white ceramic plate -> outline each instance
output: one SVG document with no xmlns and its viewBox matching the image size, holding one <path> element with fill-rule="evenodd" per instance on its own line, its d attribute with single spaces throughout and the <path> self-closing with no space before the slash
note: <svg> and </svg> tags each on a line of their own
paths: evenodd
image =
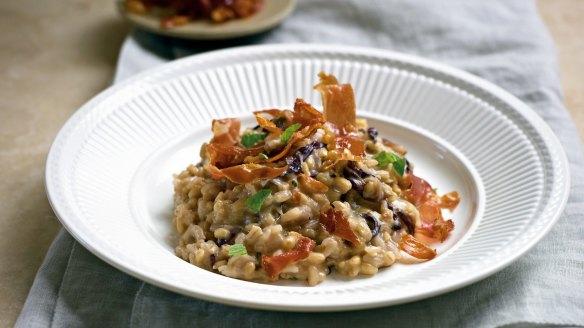
<svg viewBox="0 0 584 328">
<path fill-rule="evenodd" d="M 218 39 L 226 39 L 256 34 L 270 29 L 275 27 L 279 24 L 292 13 L 296 5 L 296 0 L 264 0 L 264 4 L 261 10 L 255 14 L 245 19 L 236 19 L 224 23 L 216 24 L 206 20 L 195 20 L 185 25 L 173 28 L 162 28 L 160 25 L 160 17 L 152 15 L 141 15 L 130 13 L 125 10 L 125 0 L 117 0 L 118 9 L 123 17 L 137 26 L 154 33 L 175 37 L 189 39 L 205 40 Z"/>
<path fill-rule="evenodd" d="M 467 73 L 416 57 L 372 49 L 307 45 L 273 45 L 230 49 L 182 59 L 154 69 L 108 89 L 83 106 L 63 127 L 50 150 L 46 171 L 47 190 L 53 208 L 68 231 L 83 245 L 99 257 L 121 270 L 155 285 L 180 293 L 207 300 L 247 307 L 296 311 L 328 311 L 368 308 L 401 303 L 436 295 L 470 284 L 503 268 L 529 250 L 555 223 L 567 199 L 569 179 L 565 154 L 556 138 L 540 118 L 523 103 L 498 87 Z M 359 115 L 366 117 L 384 135 L 406 146 L 417 173 L 443 192 L 458 190 L 463 200 L 455 212 L 447 215 L 457 224 L 453 234 L 438 250 L 440 255 L 434 260 L 418 265 L 395 265 L 374 276 L 347 280 L 334 276 L 314 288 L 293 284 L 262 284 L 237 280 L 203 270 L 179 259 L 172 252 L 177 239 L 171 226 L 173 192 L 172 174 L 199 160 L 198 152 L 202 143 L 210 138 L 210 123 L 213 118 L 240 116 L 251 125 L 251 110 L 268 108 L 290 108 L 297 96 L 318 105 L 321 97 L 312 88 L 321 70 L 336 74 L 339 79 L 354 84 Z"/>
</svg>

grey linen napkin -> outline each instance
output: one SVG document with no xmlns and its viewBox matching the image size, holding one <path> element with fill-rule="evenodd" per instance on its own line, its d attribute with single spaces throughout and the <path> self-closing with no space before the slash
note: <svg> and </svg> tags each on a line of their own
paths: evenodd
<svg viewBox="0 0 584 328">
<path fill-rule="evenodd" d="M 315 327 L 338 326 L 367 327 L 396 326 L 442 327 L 469 326 L 473 327 L 551 325 L 584 325 L 584 158 L 577 132 L 562 104 L 556 65 L 555 49 L 532 1 L 477 1 L 393 0 L 345 1 L 306 0 L 300 2 L 295 13 L 276 30 L 256 36 L 233 41 L 213 42 L 189 42 L 158 37 L 137 31 L 128 37 L 120 55 L 116 80 L 177 57 L 213 49 L 245 44 L 291 42 L 331 43 L 361 45 L 410 53 L 435 59 L 469 71 L 501 86 L 530 105 L 551 127 L 558 136 L 568 155 L 572 180 L 571 193 L 565 210 L 556 226 L 536 247 L 506 269 L 471 286 L 436 297 L 408 304 L 377 309 L 338 313 L 288 313 L 252 310 L 222 305 L 185 297 L 153 286 L 131 277 L 104 263 L 78 244 L 66 231 L 62 231 L 52 245 L 39 272 L 17 323 L 17 327 L 128 326 L 136 327 L 149 326 L 292 326 Z"/>
</svg>

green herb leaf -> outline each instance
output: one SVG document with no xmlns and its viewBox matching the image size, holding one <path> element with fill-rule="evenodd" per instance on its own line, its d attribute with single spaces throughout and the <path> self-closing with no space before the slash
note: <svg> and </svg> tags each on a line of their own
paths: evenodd
<svg viewBox="0 0 584 328">
<path fill-rule="evenodd" d="M 262 189 L 250 197 L 245 201 L 245 204 L 252 212 L 257 213 L 259 212 L 266 198 L 271 194 L 271 190 L 269 189 Z"/>
<path fill-rule="evenodd" d="M 262 133 L 255 133 L 251 132 L 244 135 L 243 136 L 241 142 L 242 145 L 247 148 L 250 148 L 254 146 L 258 143 L 266 138 L 266 134 Z"/>
<path fill-rule="evenodd" d="M 384 167 L 388 165 L 390 162 L 390 158 L 389 153 L 383 151 L 372 157 L 379 163 L 377 164 L 381 167 Z"/>
<path fill-rule="evenodd" d="M 262 159 L 266 160 L 270 159 L 269 158 L 266 154 L 262 153 L 259 154 L 259 155 Z"/>
<path fill-rule="evenodd" d="M 293 134 L 295 132 L 301 127 L 301 123 L 296 123 L 286 128 L 285 130 L 280 137 L 281 142 L 287 143 Z"/>
<path fill-rule="evenodd" d="M 399 176 L 403 176 L 407 164 L 405 159 L 395 154 L 382 151 L 373 157 L 378 163 L 380 167 L 384 167 L 391 163 L 392 164 L 392 168 Z"/>
<path fill-rule="evenodd" d="M 405 169 L 407 164 L 405 158 L 402 158 L 396 155 L 392 154 L 395 158 L 393 159 L 395 159 L 392 163 L 392 168 L 399 176 L 403 176 L 405 172 Z"/>
<path fill-rule="evenodd" d="M 246 248 L 243 244 L 234 244 L 229 247 L 228 254 L 230 256 L 239 256 L 248 255 Z"/>
</svg>

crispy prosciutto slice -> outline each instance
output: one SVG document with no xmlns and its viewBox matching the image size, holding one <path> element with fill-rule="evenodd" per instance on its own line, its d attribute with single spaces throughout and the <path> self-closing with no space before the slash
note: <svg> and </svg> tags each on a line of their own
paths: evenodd
<svg viewBox="0 0 584 328">
<path fill-rule="evenodd" d="M 442 242 L 447 238 L 449 234 L 454 228 L 454 223 L 450 220 L 444 220 L 441 209 L 444 208 L 454 209 L 458 204 L 460 200 L 456 192 L 447 194 L 440 198 L 436 195 L 436 193 L 427 181 L 412 174 L 408 174 L 407 178 L 411 181 L 411 187 L 406 191 L 404 196 L 408 201 L 416 206 L 419 212 L 422 223 L 416 227 L 416 235 L 423 235 L 438 240 Z"/>
<path fill-rule="evenodd" d="M 427 181 L 412 174 L 408 174 L 406 178 L 410 181 L 411 185 L 406 191 L 404 196 L 409 202 L 418 207 L 423 203 L 434 196 L 434 191 L 431 185 Z"/>
<path fill-rule="evenodd" d="M 326 231 L 330 233 L 350 242 L 354 245 L 358 245 L 361 243 L 354 232 L 351 228 L 348 219 L 345 217 L 343 212 L 330 207 L 325 211 L 321 212 L 319 220 L 320 224 L 324 227 Z"/>
<path fill-rule="evenodd" d="M 255 116 L 259 126 L 268 131 L 275 134 L 279 135 L 283 132 L 282 131 L 281 129 L 277 127 L 277 125 L 270 120 L 262 116 L 261 114 L 257 113 Z"/>
<path fill-rule="evenodd" d="M 271 163 L 279 160 L 288 154 L 296 143 L 311 135 L 320 125 L 308 125 L 300 130 L 295 132 L 284 148 L 277 154 L 270 158 L 266 161 Z"/>
<path fill-rule="evenodd" d="M 217 180 L 224 177 L 234 183 L 241 184 L 251 183 L 259 179 L 272 179 L 279 176 L 287 170 L 289 166 L 279 167 L 274 167 L 258 164 L 249 163 L 251 164 L 243 164 L 220 169 L 210 164 L 207 168 L 211 174 L 212 178 Z"/>
<path fill-rule="evenodd" d="M 247 149 L 234 145 L 218 143 L 209 143 L 206 147 L 209 158 L 209 163 L 220 168 L 224 168 L 236 165 L 242 164 L 245 158 L 249 156 L 256 156 L 263 151 L 263 146 L 256 147 Z"/>
<path fill-rule="evenodd" d="M 320 92 L 322 97 L 323 110 L 325 118 L 328 122 L 332 123 L 341 128 L 347 125 L 354 126 L 356 125 L 355 99 L 353 90 L 351 84 L 339 84 L 336 78 L 332 75 L 323 72 L 319 73 L 320 83 L 313 87 Z"/>
<path fill-rule="evenodd" d="M 224 177 L 235 183 L 241 184 L 250 183 L 258 179 L 272 179 L 280 175 L 286 171 L 288 167 L 287 166 L 276 168 L 263 165 L 259 164 L 241 164 L 243 165 L 234 166 L 220 170 Z"/>
<path fill-rule="evenodd" d="M 242 184 L 253 182 L 257 179 L 272 179 L 282 174 L 287 170 L 288 166 L 276 167 L 266 165 L 249 163 L 250 164 L 242 164 L 245 158 L 249 156 L 257 156 L 264 148 L 260 146 L 248 149 L 233 145 L 219 144 L 212 143 L 207 145 L 207 152 L 209 156 L 209 162 L 207 167 L 213 179 L 217 180 L 224 177 L 232 182 Z"/>
<path fill-rule="evenodd" d="M 254 114 L 256 118 L 257 123 L 264 129 L 278 136 L 282 133 L 281 128 L 271 120 L 268 119 L 261 114 L 267 114 L 277 119 L 290 113 L 290 110 L 268 109 L 267 110 L 255 111 Z"/>
<path fill-rule="evenodd" d="M 458 193 L 455 191 L 442 195 L 440 198 L 439 206 L 444 209 L 449 209 L 447 210 L 453 211 L 458 205 L 460 201 L 460 197 Z"/>
<path fill-rule="evenodd" d="M 355 156 L 360 157 L 365 156 L 365 144 L 362 139 L 355 135 L 350 134 L 348 135 L 344 135 L 338 136 L 335 140 L 336 145 L 335 145 L 337 149 L 348 149 L 353 157 L 351 158 L 340 158 L 347 160 L 355 160 Z"/>
<path fill-rule="evenodd" d="M 356 124 L 356 107 L 353 89 L 350 84 L 339 84 L 335 77 L 322 72 L 319 74 L 320 82 L 314 88 L 320 92 L 322 97 L 323 110 L 327 123 L 328 129 L 336 134 L 334 148 L 340 150 L 347 149 L 353 155 L 348 157 L 344 155 L 342 151 L 339 160 L 354 160 L 356 156 L 360 157 L 365 155 L 365 145 L 363 140 L 357 135 L 355 126 Z"/>
<path fill-rule="evenodd" d="M 404 234 L 402 237 L 398 245 L 399 249 L 414 257 L 418 259 L 428 260 L 432 259 L 437 255 L 435 251 L 412 236 L 408 234 Z"/>
<path fill-rule="evenodd" d="M 287 142 L 284 148 L 283 148 L 276 154 L 267 159 L 267 163 L 273 163 L 285 157 L 294 147 L 298 143 L 313 134 L 325 121 L 324 116 L 310 105 L 306 103 L 301 99 L 297 99 L 294 107 L 294 111 L 292 114 L 292 124 L 300 123 L 300 129 L 293 133 L 292 137 Z M 277 110 L 266 110 L 264 111 L 256 112 L 256 118 L 259 124 L 265 129 L 271 131 L 274 127 L 278 129 L 278 135 L 283 132 L 272 122 L 257 114 L 266 113 L 276 116 L 282 114 L 275 111 Z M 287 114 L 282 111 L 283 115 Z M 272 127 L 269 123 L 274 124 Z"/>
<path fill-rule="evenodd" d="M 303 127 L 314 125 L 318 125 L 322 124 L 326 122 L 325 116 L 317 110 L 311 105 L 303 100 L 302 98 L 298 98 L 295 102 L 293 115 L 292 119 L 292 123 L 301 123 Z"/>
<path fill-rule="evenodd" d="M 299 239 L 295 249 L 276 256 L 269 256 L 263 255 L 261 258 L 261 266 L 270 278 L 274 279 L 290 264 L 304 259 L 308 257 L 311 251 L 315 246 L 315 242 L 310 238 L 302 236 Z"/>
<path fill-rule="evenodd" d="M 365 142 L 360 138 L 356 132 L 356 128 L 350 125 L 346 125 L 341 128 L 330 122 L 326 122 L 324 126 L 326 131 L 331 135 L 327 148 L 330 150 L 337 150 L 339 156 L 336 160 L 349 160 L 356 161 L 361 159 L 361 157 L 365 156 Z M 348 154 L 343 150 L 348 150 Z"/>
<path fill-rule="evenodd" d="M 210 143 L 221 144 L 225 144 L 232 145 L 238 142 L 239 140 L 240 124 L 240 120 L 236 118 L 225 118 L 227 119 L 212 120 L 212 131 L 214 136 Z"/>
<path fill-rule="evenodd" d="M 274 118 L 278 118 L 283 115 L 287 112 L 289 112 L 289 110 L 271 109 L 266 109 L 264 110 L 255 111 L 252 113 L 257 114 L 268 114 L 274 117 Z"/>
<path fill-rule="evenodd" d="M 432 222 L 428 222 L 423 220 L 422 218 L 423 222 L 420 227 L 416 227 L 416 236 L 422 235 L 438 240 L 442 242 L 447 238 L 449 234 L 454 228 L 454 223 L 450 220 L 445 220 L 442 218 L 437 218 Z"/>
<path fill-rule="evenodd" d="M 301 183 L 301 187 L 307 191 L 311 193 L 322 192 L 327 192 L 329 189 L 327 185 L 311 177 L 304 174 L 300 174 L 299 177 Z"/>
<path fill-rule="evenodd" d="M 402 145 L 395 143 L 385 138 L 380 139 L 382 140 L 383 145 L 387 146 L 391 148 L 395 151 L 400 155 L 402 156 L 402 157 L 406 155 L 407 151 Z"/>
</svg>

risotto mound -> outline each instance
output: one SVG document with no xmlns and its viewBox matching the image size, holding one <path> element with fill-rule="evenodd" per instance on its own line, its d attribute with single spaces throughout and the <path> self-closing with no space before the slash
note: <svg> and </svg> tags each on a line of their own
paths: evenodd
<svg viewBox="0 0 584 328">
<path fill-rule="evenodd" d="M 287 279 L 301 280 L 312 286 L 321 282 L 334 270 L 343 276 L 372 275 L 396 262 L 415 263 L 433 259 L 437 255 L 431 244 L 445 241 L 454 227 L 453 221 L 443 219 L 442 209 L 453 210 L 460 201 L 456 191 L 439 196 L 427 181 L 415 175 L 412 163 L 406 159 L 406 149 L 382 136 L 364 120 L 356 117 L 354 94 L 350 84 L 340 84 L 334 76 L 320 73 L 320 83 L 314 87 L 322 94 L 323 114 L 301 99 L 297 99 L 292 110 L 269 109 L 254 112 L 258 125 L 240 131 L 240 119 L 230 118 L 214 120 L 212 124 L 213 138 L 201 147 L 201 163 L 189 166 L 174 177 L 175 201 L 173 223 L 181 237 L 176 250 L 177 256 L 199 267 L 234 278 L 265 282 Z"/>
</svg>

